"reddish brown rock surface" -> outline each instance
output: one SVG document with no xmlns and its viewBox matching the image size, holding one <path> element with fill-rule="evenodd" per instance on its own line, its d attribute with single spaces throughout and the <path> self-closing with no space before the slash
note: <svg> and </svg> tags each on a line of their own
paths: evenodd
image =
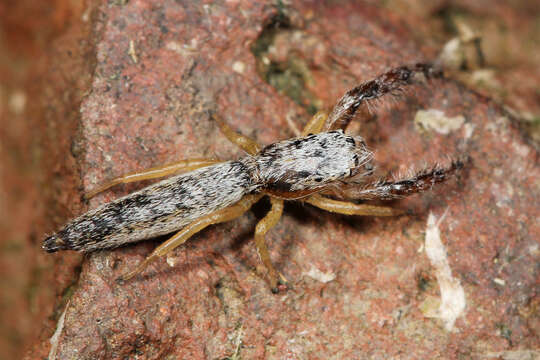
<svg viewBox="0 0 540 360">
<path fill-rule="evenodd" d="M 373 114 L 349 129 L 365 136 L 384 171 L 406 171 L 410 166 L 444 159 L 447 155 L 468 154 L 472 161 L 457 179 L 430 192 L 392 205 L 413 210 L 414 215 L 382 219 L 336 216 L 300 203 L 287 203 L 282 221 L 266 236 L 274 263 L 292 284 L 289 290 L 278 295 L 271 294 L 251 240 L 255 224 L 269 207 L 263 202 L 239 220 L 204 230 L 174 254 L 151 265 L 142 276 L 119 286 L 114 279 L 137 264 L 159 243 L 152 241 L 112 251 L 95 252 L 84 259 L 79 280 L 66 292 L 64 307 L 55 312 L 58 328 L 52 351 L 58 359 L 71 358 L 204 358 L 215 359 L 238 356 L 244 359 L 280 358 L 493 358 L 517 355 L 532 359 L 538 346 L 538 258 L 540 253 L 538 215 L 539 173 L 537 152 L 498 105 L 450 80 L 416 86 L 396 101 L 384 101 Z M 291 5 L 246 1 L 227 1 L 220 5 L 136 0 L 99 5 L 90 21 L 96 41 L 92 85 L 81 105 L 80 134 L 72 147 L 78 159 L 84 188 L 88 190 L 105 180 L 124 173 L 188 157 L 215 156 L 226 159 L 243 155 L 231 145 L 208 118 L 208 111 L 215 111 L 235 128 L 265 144 L 291 136 L 286 119 L 300 127 L 309 119 L 309 111 L 332 105 L 345 90 L 392 67 L 434 58 L 438 51 L 415 42 L 397 16 L 370 6 L 337 4 L 322 6 L 307 2 Z M 453 276 L 465 292 L 466 305 L 450 332 L 443 320 L 425 316 L 440 295 L 436 268 L 423 249 L 429 212 L 439 217 L 446 213 L 439 226 Z M 437 109 L 449 117 L 463 116 L 465 124 L 447 135 L 419 128 L 413 121 L 418 110 Z M 105 193 L 90 201 L 90 208 L 140 187 L 130 184 Z M 47 356 L 51 350 L 48 340 L 55 330 L 49 326 L 42 341 L 27 357 Z M 54 271 L 59 279 L 70 275 L 73 267 L 58 264 Z M 53 255 L 59 264 L 70 254 Z"/>
</svg>

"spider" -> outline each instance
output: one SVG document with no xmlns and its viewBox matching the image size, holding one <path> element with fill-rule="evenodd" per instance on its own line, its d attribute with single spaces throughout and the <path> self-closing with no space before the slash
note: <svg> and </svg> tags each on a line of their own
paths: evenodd
<svg viewBox="0 0 540 360">
<path fill-rule="evenodd" d="M 417 64 L 410 67 L 404 66 L 393 69 L 348 91 L 337 103 L 330 113 L 318 112 L 306 125 L 299 136 L 262 147 L 255 141 L 236 132 L 217 116 L 212 116 L 226 137 L 249 154 L 239 160 L 223 161 L 208 159 L 191 159 L 115 178 L 85 195 L 89 198 L 117 184 L 161 177 L 181 173 L 94 209 L 69 222 L 60 230 L 43 241 L 43 249 L 49 252 L 68 249 L 88 252 L 115 247 L 178 231 L 174 236 L 159 246 L 133 270 L 124 274 L 119 280 L 125 281 L 142 272 L 150 262 L 168 253 L 208 226 L 232 220 L 242 215 L 264 196 L 270 197 L 271 208 L 264 218 L 255 227 L 255 243 L 259 256 L 266 268 L 270 286 L 273 292 L 279 292 L 279 283 L 286 284 L 286 279 L 273 267 L 265 241 L 265 234 L 276 225 L 282 214 L 285 200 L 298 200 L 331 212 L 349 215 L 380 216 L 394 216 L 404 213 L 398 209 L 339 200 L 328 197 L 333 195 L 352 200 L 395 199 L 429 189 L 435 184 L 446 180 L 465 163 L 461 160 L 455 160 L 445 167 L 438 165 L 420 171 L 409 177 L 397 180 L 370 180 L 373 171 L 372 154 L 362 137 L 345 135 L 344 131 L 360 106 L 389 93 L 393 93 L 414 82 L 419 75 L 427 78 L 440 77 L 441 73 L 428 64 Z"/>
</svg>

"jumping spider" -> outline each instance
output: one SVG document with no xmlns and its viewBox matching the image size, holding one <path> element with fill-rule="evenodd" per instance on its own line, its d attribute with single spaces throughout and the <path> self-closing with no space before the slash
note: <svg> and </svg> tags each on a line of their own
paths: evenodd
<svg viewBox="0 0 540 360">
<path fill-rule="evenodd" d="M 67 249 L 87 252 L 116 247 L 180 230 L 174 236 L 154 250 L 137 268 L 121 277 L 124 281 L 138 274 L 152 261 L 178 247 L 196 233 L 210 225 L 232 220 L 241 215 L 264 196 L 270 197 L 271 209 L 255 228 L 255 242 L 259 256 L 266 267 L 272 291 L 277 292 L 279 279 L 285 280 L 272 265 L 264 238 L 266 233 L 276 224 L 282 215 L 284 200 L 299 200 L 328 211 L 348 215 L 391 216 L 402 214 L 400 209 L 334 200 L 323 195 L 338 194 L 342 197 L 355 200 L 394 199 L 429 189 L 436 183 L 444 181 L 464 163 L 458 159 L 445 167 L 437 165 L 400 180 L 369 180 L 372 170 L 372 152 L 368 150 L 362 136 L 347 136 L 344 132 L 359 106 L 385 94 L 392 93 L 413 82 L 416 76 L 430 78 L 442 75 L 430 65 L 418 64 L 412 67 L 395 68 L 347 92 L 338 102 L 329 115 L 321 111 L 311 119 L 298 137 L 274 143 L 263 148 L 253 140 L 235 132 L 219 118 L 214 118 L 227 138 L 247 152 L 247 156 L 238 160 L 225 162 L 207 159 L 192 159 L 117 178 L 87 194 L 89 198 L 117 184 L 162 177 L 181 172 L 185 172 L 157 183 L 94 209 L 68 223 L 59 231 L 43 240 L 43 249 L 49 252 Z"/>
</svg>

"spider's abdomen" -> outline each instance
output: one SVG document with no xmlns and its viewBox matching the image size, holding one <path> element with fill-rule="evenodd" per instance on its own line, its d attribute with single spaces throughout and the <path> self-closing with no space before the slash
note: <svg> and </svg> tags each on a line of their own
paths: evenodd
<svg viewBox="0 0 540 360">
<path fill-rule="evenodd" d="M 262 150 L 255 158 L 261 183 L 265 184 L 265 189 L 287 192 L 310 190 L 326 185 L 334 181 L 344 179 L 355 174 L 358 168 L 366 164 L 372 158 L 372 153 L 366 149 L 364 142 L 360 137 L 353 138 L 344 134 L 342 130 L 325 132 L 300 138 L 295 138 L 271 144 Z"/>
<path fill-rule="evenodd" d="M 67 223 L 60 231 L 44 240 L 43 249 L 49 252 L 66 249 L 86 251 L 117 247 L 124 244 L 138 241 L 177 231 L 200 217 L 229 206 L 237 202 L 247 194 L 256 190 L 258 186 L 252 182 L 250 166 L 238 161 L 228 161 L 175 176 L 103 205 Z"/>
</svg>

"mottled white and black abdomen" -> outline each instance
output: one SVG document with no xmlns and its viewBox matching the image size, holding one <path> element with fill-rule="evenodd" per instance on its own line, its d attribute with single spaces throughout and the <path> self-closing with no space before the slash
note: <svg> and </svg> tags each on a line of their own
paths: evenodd
<svg viewBox="0 0 540 360">
<path fill-rule="evenodd" d="M 142 240 L 177 231 L 198 218 L 236 203 L 245 195 L 256 190 L 258 186 L 252 182 L 250 166 L 240 161 L 231 161 L 203 168 L 167 179 L 92 210 L 68 223 L 58 232 L 44 240 L 43 248 L 50 252 L 65 249 L 92 251 L 99 249 L 112 248 L 128 243 Z"/>
<path fill-rule="evenodd" d="M 286 192 L 300 192 L 304 190 L 312 190 L 338 180 L 344 179 L 354 175 L 362 166 L 366 166 L 372 158 L 372 153 L 366 148 L 362 138 L 345 135 L 341 129 L 336 131 L 325 132 L 275 143 L 264 148 L 255 158 L 259 172 L 260 181 L 265 184 L 265 189 Z"/>
</svg>

